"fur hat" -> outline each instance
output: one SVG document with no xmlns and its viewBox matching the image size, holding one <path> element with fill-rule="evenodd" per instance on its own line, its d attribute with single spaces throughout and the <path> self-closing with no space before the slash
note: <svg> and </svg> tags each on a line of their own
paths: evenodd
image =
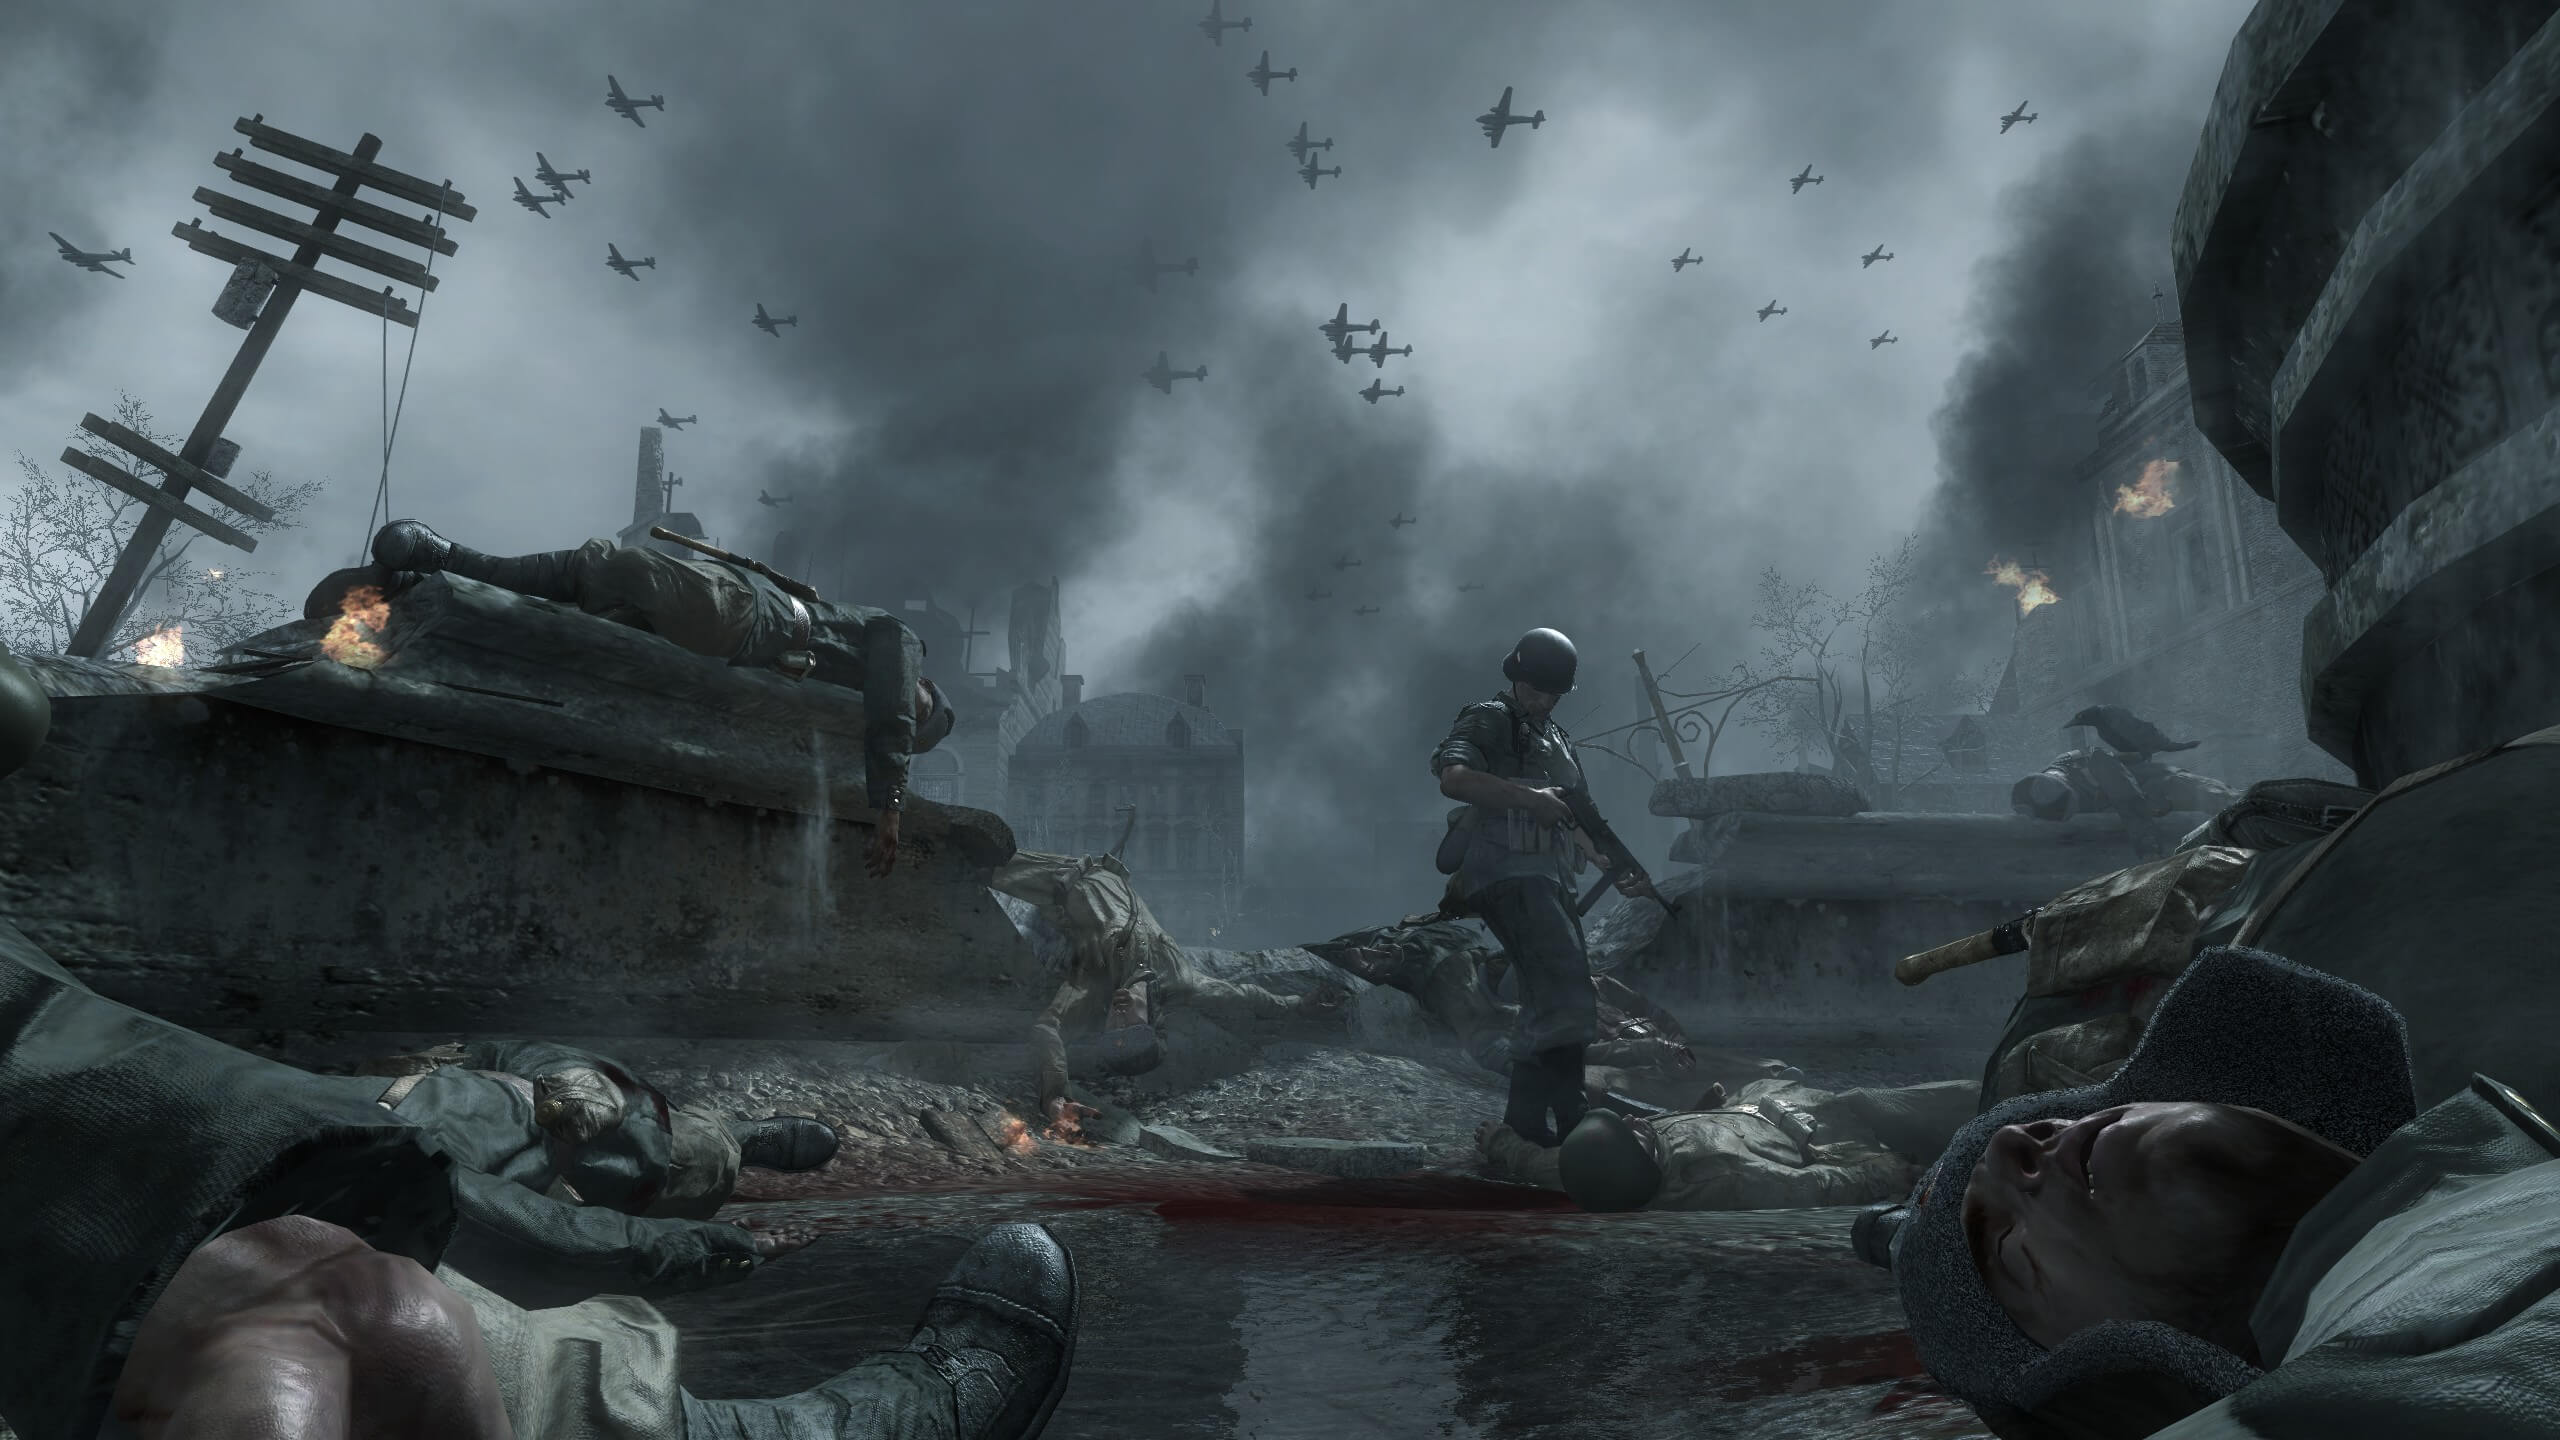
<svg viewBox="0 0 2560 1440">
<path fill-rule="evenodd" d="M 1915 1190 L 1890 1249 L 1897 1285 L 1920 1358 L 1941 1383 L 1974 1403 L 2031 1411 L 2078 1382 L 2133 1370 L 2173 1376 L 2209 1400 L 2230 1394 L 2262 1373 L 2237 1355 L 2159 1322 L 2110 1321 L 2081 1330 L 2049 1352 L 2023 1334 L 1981 1280 L 1962 1222 L 1962 1196 L 1994 1133 L 2005 1126 L 2051 1119 L 2074 1120 L 2114 1106 L 2145 1102 L 2208 1102 L 2262 1109 L 2362 1157 L 2416 1114 L 2404 1022 L 2386 1001 L 2352 984 L 2260 951 L 2222 947 L 2199 956 L 2164 998 L 2133 1054 L 2109 1080 L 2083 1088 L 2016 1097 L 1978 1116 L 1961 1129 Z"/>
</svg>

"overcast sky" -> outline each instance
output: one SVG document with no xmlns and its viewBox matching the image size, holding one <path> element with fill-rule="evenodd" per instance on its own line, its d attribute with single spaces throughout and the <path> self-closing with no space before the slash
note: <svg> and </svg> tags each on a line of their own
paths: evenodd
<svg viewBox="0 0 2560 1440">
<path fill-rule="evenodd" d="M 1762 568 L 1853 587 L 1870 553 L 1954 513 L 1969 563 L 1982 510 L 1943 500 L 1941 435 L 1972 469 L 2027 389 L 2077 390 L 2084 361 L 2131 345 L 2167 272 L 2170 213 L 2243 0 L 1791 0 L 1787 3 L 1231 0 L 1255 25 L 1213 48 L 1195 27 L 1206 0 L 758 0 L 758 4 L 89 0 L 0 22 L 0 449 L 50 457 L 78 417 L 128 389 L 183 432 L 241 338 L 207 312 L 226 272 L 169 237 L 245 113 L 342 149 L 376 132 L 383 164 L 455 183 L 479 210 L 426 302 L 391 478 L 395 509 L 492 551 L 566 547 L 627 522 L 636 432 L 661 406 L 702 420 L 667 441 L 686 507 L 733 546 L 762 551 L 787 519 L 869 579 L 846 597 L 889 605 L 926 587 L 953 610 L 1052 573 L 1064 580 L 1068 662 L 1095 695 L 1209 673 L 1214 706 L 1251 734 L 1257 846 L 1271 860 L 1322 852 L 1333 819 L 1434 812 L 1424 759 L 1458 705 L 1498 685 L 1497 659 L 1532 624 L 1572 633 L 1616 724 L 1633 646 L 1701 675 L 1743 656 L 1752 581 Z M 341 306 L 303 300 L 230 428 L 248 466 L 328 482 L 305 530 L 271 539 L 251 562 L 289 600 L 359 550 L 379 466 L 381 325 Z M 1364 404 L 1371 362 L 1335 363 L 1314 328 L 1341 301 L 1416 349 L 1383 371 L 1406 395 Z M 595 178 L 549 221 L 507 203 L 537 150 Z M 1490 149 L 1471 120 L 1507 86 L 1549 122 Z M 121 282 L 59 264 L 45 231 L 138 257 Z M 1308 191 L 1281 145 L 1303 119 L 1344 171 Z M 638 129 L 603 106 L 605 72 L 668 103 Z M 1201 266 L 1147 294 L 1131 273 L 1146 241 Z M 1159 351 L 1210 376 L 1161 396 L 1137 378 Z M 1243 75 L 1264 49 L 1301 76 L 1258 96 Z M 1960 627 L 1977 648 L 2006 613 L 1989 587 Z M 606 242 L 660 262 L 633 284 L 603 267 Z M 771 340 L 746 323 L 757 302 L 802 322 Z M 2003 136 L 1997 118 L 2024 99 L 2040 118 Z M 1825 182 L 1791 196 L 1786 178 L 1810 162 Z M 393 384 L 410 337 L 391 329 Z"/>
</svg>

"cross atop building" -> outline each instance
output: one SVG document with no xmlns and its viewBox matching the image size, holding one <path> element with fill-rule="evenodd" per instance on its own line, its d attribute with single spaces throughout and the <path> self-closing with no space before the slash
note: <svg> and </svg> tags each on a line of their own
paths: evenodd
<svg viewBox="0 0 2560 1440">
<path fill-rule="evenodd" d="M 660 486 L 663 492 L 661 514 L 672 513 L 673 509 L 672 500 L 673 490 L 684 483 L 681 477 L 669 473 Z"/>
</svg>

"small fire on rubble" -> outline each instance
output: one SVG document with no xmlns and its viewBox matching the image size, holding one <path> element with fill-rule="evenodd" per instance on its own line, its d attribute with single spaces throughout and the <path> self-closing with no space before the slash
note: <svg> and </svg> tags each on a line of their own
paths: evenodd
<svg viewBox="0 0 2560 1440">
<path fill-rule="evenodd" d="M 994 1128 L 995 1132 L 992 1137 L 1002 1149 L 1013 1155 L 1027 1155 L 1036 1149 L 1039 1142 L 1025 1121 L 1017 1116 L 1005 1114 Z"/>
<path fill-rule="evenodd" d="M 379 666 L 387 654 L 377 641 L 390 620 L 388 603 L 378 587 L 361 585 L 348 588 L 341 600 L 341 611 L 319 643 L 323 655 L 350 668 L 369 670 Z"/>
<path fill-rule="evenodd" d="M 186 663 L 182 624 L 172 624 L 142 637 L 135 645 L 135 662 L 142 665 L 162 667 L 180 667 Z"/>
<path fill-rule="evenodd" d="M 2051 586 L 2050 577 L 2041 569 L 2024 567 L 2015 562 L 1995 557 L 1984 571 L 1998 584 L 2012 588 L 2015 592 L 2020 617 L 2026 616 L 2042 606 L 2056 603 L 2060 597 Z"/>
<path fill-rule="evenodd" d="M 2117 486 L 2113 512 L 2139 518 L 2155 518 L 2165 514 L 2176 506 L 2172 484 L 2180 467 L 2180 462 L 2163 458 L 2156 458 L 2147 463 L 2134 484 Z"/>
</svg>

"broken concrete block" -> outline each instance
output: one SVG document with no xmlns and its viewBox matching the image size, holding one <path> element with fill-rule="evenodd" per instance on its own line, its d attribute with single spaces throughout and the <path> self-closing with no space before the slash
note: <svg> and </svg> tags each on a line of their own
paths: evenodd
<svg viewBox="0 0 2560 1440">
<path fill-rule="evenodd" d="M 917 1118 L 929 1135 L 957 1154 L 973 1158 L 995 1158 L 1001 1152 L 970 1116 L 943 1109 L 924 1109 Z"/>
<path fill-rule="evenodd" d="M 1148 1124 L 1141 1129 L 1139 1145 L 1146 1150 L 1169 1159 L 1216 1160 L 1232 1160 L 1243 1158 L 1234 1153 L 1219 1149 L 1178 1127 Z"/>
<path fill-rule="evenodd" d="M 1248 1141 L 1245 1155 L 1256 1163 L 1315 1172 L 1343 1178 L 1380 1178 L 1405 1174 L 1422 1167 L 1426 1149 L 1418 1143 L 1387 1140 L 1350 1141 L 1305 1137 L 1272 1137 Z"/>
</svg>

